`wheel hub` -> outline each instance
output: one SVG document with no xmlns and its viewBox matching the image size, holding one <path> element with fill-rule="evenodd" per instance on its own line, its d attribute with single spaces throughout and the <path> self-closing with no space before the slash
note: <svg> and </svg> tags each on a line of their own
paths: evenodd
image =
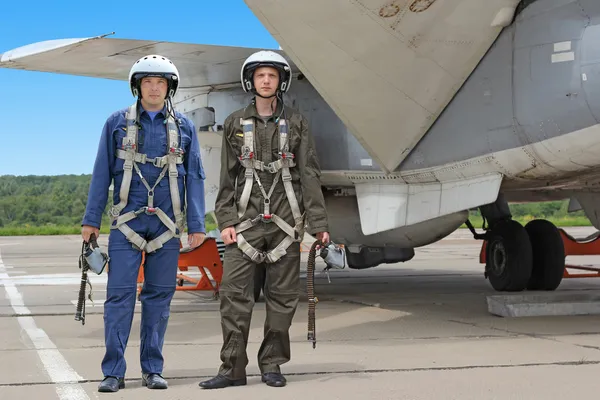
<svg viewBox="0 0 600 400">
<path fill-rule="evenodd" d="M 490 271 L 492 273 L 496 276 L 501 276 L 506 268 L 506 264 L 507 260 L 505 247 L 502 241 L 493 241 L 491 249 L 491 262 L 492 260 Z"/>
</svg>

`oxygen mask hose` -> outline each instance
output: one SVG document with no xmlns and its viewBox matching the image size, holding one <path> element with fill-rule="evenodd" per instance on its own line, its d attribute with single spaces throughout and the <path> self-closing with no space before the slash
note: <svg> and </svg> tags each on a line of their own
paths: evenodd
<svg viewBox="0 0 600 400">
<path fill-rule="evenodd" d="M 315 295 L 314 290 L 314 275 L 316 260 L 316 248 L 318 245 L 323 246 L 322 242 L 318 240 L 312 244 L 309 252 L 307 264 L 307 278 L 306 278 L 308 302 L 308 331 L 307 340 L 312 341 L 313 349 L 316 348 L 316 330 L 315 309 L 318 299 Z"/>
<path fill-rule="evenodd" d="M 81 321 L 83 326 L 85 324 L 85 288 L 88 281 L 88 277 L 87 273 L 90 268 L 85 256 L 87 248 L 85 240 L 82 244 L 81 254 L 79 258 L 79 267 L 82 273 L 75 317 L 75 321 Z M 93 239 L 95 241 L 95 236 L 92 232 L 90 239 L 90 243 Z"/>
</svg>

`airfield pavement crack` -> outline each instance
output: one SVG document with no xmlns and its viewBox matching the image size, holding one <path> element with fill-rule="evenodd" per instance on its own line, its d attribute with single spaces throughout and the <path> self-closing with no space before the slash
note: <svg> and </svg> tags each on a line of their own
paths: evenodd
<svg viewBox="0 0 600 400">
<path fill-rule="evenodd" d="M 325 376 L 348 375 L 369 374 L 390 373 L 441 371 L 452 371 L 503 368 L 525 368 L 551 366 L 563 367 L 574 366 L 600 365 L 600 361 L 586 361 L 583 360 L 579 361 L 539 363 L 504 364 L 492 365 L 476 365 L 445 367 L 396 368 L 334 371 L 327 371 L 286 373 L 286 376 L 308 376 L 312 375 L 319 376 Z M 53 385 L 53 382 L 16 382 L 14 383 L 0 383 L 0 387 L 13 387 L 32 386 Z M 213 377 L 206 375 L 174 376 L 165 376 L 163 377 L 167 380 L 203 379 Z M 72 384 L 99 383 L 103 379 L 83 379 L 78 381 L 68 382 L 61 382 L 61 384 L 67 385 Z M 137 382 L 142 380 L 137 378 L 126 378 L 126 382 Z M 260 377 L 260 374 L 247 374 L 248 378 L 256 377 Z"/>
<path fill-rule="evenodd" d="M 493 330 L 507 333 L 513 337 L 517 337 L 521 336 L 550 341 L 563 344 L 571 345 L 576 347 L 600 351 L 600 346 L 585 345 L 576 343 L 568 342 L 559 339 L 560 336 L 575 336 L 596 335 L 600 335 L 600 332 L 591 332 L 569 333 L 565 335 L 547 334 L 538 334 L 511 330 L 488 326 L 484 326 L 474 323 L 457 320 L 449 320 L 447 321 L 476 327 Z"/>
</svg>

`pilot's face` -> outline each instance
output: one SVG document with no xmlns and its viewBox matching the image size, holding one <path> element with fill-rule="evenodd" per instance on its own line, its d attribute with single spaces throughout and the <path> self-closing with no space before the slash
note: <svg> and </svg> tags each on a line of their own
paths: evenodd
<svg viewBox="0 0 600 400">
<path fill-rule="evenodd" d="M 268 97 L 272 96 L 275 94 L 279 84 L 279 74 L 276 68 L 270 67 L 260 67 L 256 69 L 253 76 L 255 89 L 261 96 Z"/>
<path fill-rule="evenodd" d="M 149 107 L 153 110 L 158 109 L 162 109 L 167 93 L 168 87 L 168 83 L 165 78 L 157 77 L 143 77 L 140 85 L 141 89 L 141 97 L 145 108 Z"/>
</svg>

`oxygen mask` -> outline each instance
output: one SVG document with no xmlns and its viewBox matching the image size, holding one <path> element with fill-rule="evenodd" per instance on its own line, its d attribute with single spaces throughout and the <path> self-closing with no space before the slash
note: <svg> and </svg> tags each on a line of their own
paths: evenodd
<svg viewBox="0 0 600 400">
<path fill-rule="evenodd" d="M 90 269 L 97 274 L 100 275 L 109 261 L 110 260 L 108 256 L 99 246 L 93 234 L 88 243 L 84 243 L 84 248 L 83 255 Z"/>
<path fill-rule="evenodd" d="M 326 264 L 328 269 L 344 269 L 346 265 L 346 261 L 345 248 L 338 245 L 333 242 L 329 242 L 329 243 L 320 249 L 320 255 Z"/>
</svg>

